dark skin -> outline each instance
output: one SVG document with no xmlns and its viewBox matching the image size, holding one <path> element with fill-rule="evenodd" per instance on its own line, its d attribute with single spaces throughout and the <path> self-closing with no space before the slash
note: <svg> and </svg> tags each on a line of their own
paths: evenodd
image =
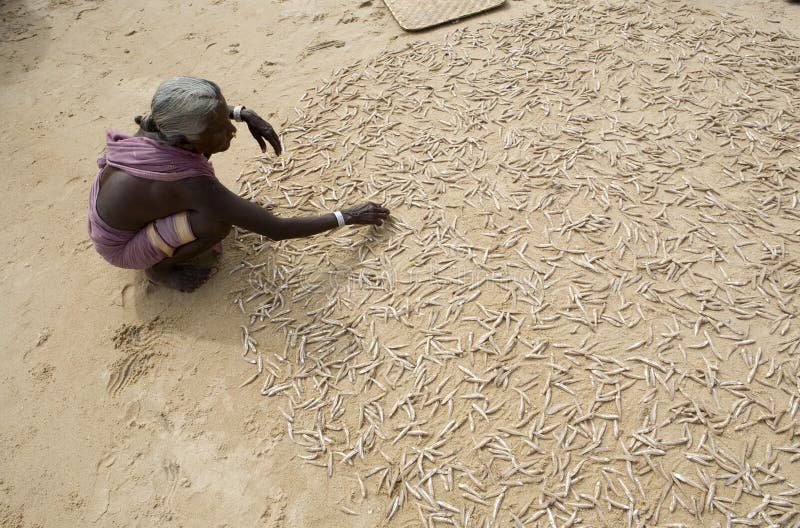
<svg viewBox="0 0 800 528">
<path fill-rule="evenodd" d="M 193 291 L 207 280 L 211 273 L 210 269 L 187 264 L 186 261 L 208 250 L 224 238 L 234 225 L 263 235 L 273 240 L 306 237 L 339 227 L 334 214 L 288 218 L 278 217 L 266 209 L 235 194 L 218 182 L 205 177 L 189 178 L 173 182 L 159 182 L 136 177 L 107 165 L 101 174 L 100 189 L 97 201 L 97 211 L 103 220 L 113 228 L 130 231 L 140 230 L 154 220 L 187 211 L 196 240 L 176 249 L 172 257 L 163 260 L 144 272 L 152 282 L 183 291 Z M 209 119 L 205 130 L 196 141 L 182 140 L 177 147 L 210 156 L 228 149 L 237 131 L 230 118 L 232 109 L 222 99 L 216 112 Z M 250 109 L 244 109 L 240 115 L 264 153 L 267 141 L 278 155 L 282 152 L 280 141 L 271 126 Z M 369 202 L 341 211 L 347 225 L 380 225 L 389 216 L 389 210 L 375 203 Z M 162 141 L 157 133 L 140 130 L 135 135 Z"/>
</svg>

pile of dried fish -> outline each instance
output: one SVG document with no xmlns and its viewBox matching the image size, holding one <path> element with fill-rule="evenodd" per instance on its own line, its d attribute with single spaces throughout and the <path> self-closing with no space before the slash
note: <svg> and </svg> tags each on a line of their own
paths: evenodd
<svg viewBox="0 0 800 528">
<path fill-rule="evenodd" d="M 352 479 L 359 498 L 376 492 L 388 495 L 388 517 L 426 526 L 800 526 L 800 331 L 797 322 L 800 275 L 800 137 L 797 76 L 789 71 L 800 59 L 798 41 L 790 35 L 754 29 L 743 20 L 672 2 L 580 5 L 559 4 L 515 22 L 458 30 L 440 44 L 418 43 L 342 69 L 305 97 L 296 117 L 282 128 L 286 157 L 260 160 L 242 173 L 240 193 L 285 215 L 318 214 L 372 200 L 388 204 L 394 220 L 380 228 L 345 228 L 311 238 L 274 243 L 252 233 L 236 233 L 243 261 L 231 272 L 242 281 L 235 300 L 249 319 L 243 328 L 243 356 L 255 369 L 244 390 L 266 395 L 287 419 L 288 433 L 308 463 Z M 359 500 L 348 498 L 343 511 L 360 515 Z"/>
</svg>

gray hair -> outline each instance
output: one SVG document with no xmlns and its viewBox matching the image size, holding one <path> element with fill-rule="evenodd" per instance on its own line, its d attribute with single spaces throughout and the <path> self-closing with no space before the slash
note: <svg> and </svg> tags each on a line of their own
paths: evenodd
<svg viewBox="0 0 800 528">
<path fill-rule="evenodd" d="M 209 116 L 215 112 L 223 98 L 219 87 L 212 81 L 193 77 L 179 76 L 162 81 L 151 100 L 151 114 L 147 116 L 138 116 L 135 120 L 144 131 L 157 132 L 168 144 L 179 144 L 182 140 L 195 141 L 206 128 Z"/>
</svg>

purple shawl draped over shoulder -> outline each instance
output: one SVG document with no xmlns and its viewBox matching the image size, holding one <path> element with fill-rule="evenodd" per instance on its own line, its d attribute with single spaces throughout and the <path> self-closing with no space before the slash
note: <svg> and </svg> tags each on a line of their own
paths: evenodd
<svg viewBox="0 0 800 528">
<path fill-rule="evenodd" d="M 106 135 L 106 153 L 97 160 L 99 170 L 91 187 L 88 210 L 88 229 L 90 238 L 99 254 L 116 266 L 128 268 L 145 269 L 165 257 L 158 249 L 146 244 L 136 244 L 137 247 L 126 247 L 139 231 L 118 230 L 108 225 L 97 212 L 96 203 L 100 188 L 100 175 L 107 164 L 133 176 L 157 181 L 170 182 L 192 177 L 202 176 L 216 178 L 212 164 L 205 156 L 176 147 L 166 145 L 145 137 L 132 137 L 113 130 Z"/>
</svg>

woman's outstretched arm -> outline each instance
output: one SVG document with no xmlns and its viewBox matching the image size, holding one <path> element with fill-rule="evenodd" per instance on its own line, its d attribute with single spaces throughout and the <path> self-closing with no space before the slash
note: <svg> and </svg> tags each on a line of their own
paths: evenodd
<svg viewBox="0 0 800 528">
<path fill-rule="evenodd" d="M 184 192 L 188 193 L 184 202 L 191 204 L 190 208 L 197 210 L 220 222 L 238 226 L 265 236 L 273 240 L 306 237 L 338 227 L 338 222 L 333 213 L 316 216 L 293 217 L 287 218 L 276 216 L 268 210 L 232 192 L 219 182 L 203 178 L 193 178 L 191 182 L 187 180 Z M 341 211 L 346 225 L 380 225 L 389 216 L 389 210 L 373 202 L 368 202 Z"/>
</svg>

